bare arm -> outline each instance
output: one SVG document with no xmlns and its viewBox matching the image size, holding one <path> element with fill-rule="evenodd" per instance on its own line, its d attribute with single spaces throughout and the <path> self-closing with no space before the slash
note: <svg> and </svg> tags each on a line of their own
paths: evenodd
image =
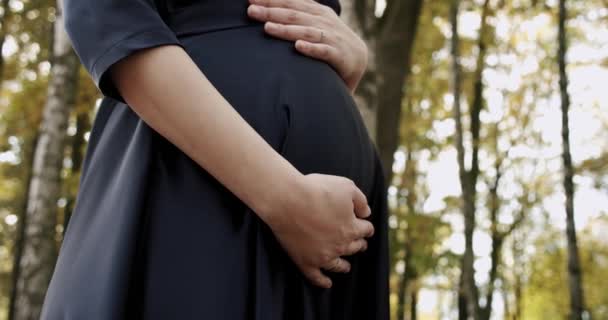
<svg viewBox="0 0 608 320">
<path fill-rule="evenodd" d="M 134 111 L 146 122 L 219 180 L 239 198 L 265 219 L 264 214 L 270 211 L 269 204 L 277 201 L 277 199 L 286 200 L 289 195 L 283 191 L 294 187 L 285 185 L 294 182 L 301 173 L 275 151 L 230 105 L 214 87 L 194 63 L 184 50 L 176 46 L 162 46 L 148 50 L 143 50 L 117 63 L 116 68 L 112 70 L 112 75 L 117 86 Z M 255 192 L 248 186 L 256 185 Z M 175 58 L 165 59 L 169 56 Z"/>
<path fill-rule="evenodd" d="M 331 269 L 344 272 L 348 271 L 348 262 L 338 257 L 363 250 L 366 246 L 364 238 L 373 234 L 373 226 L 367 221 L 356 217 L 366 217 L 370 214 L 365 197 L 357 187 L 346 178 L 321 175 L 303 175 L 269 145 L 232 107 L 215 88 L 183 49 L 172 44 L 141 50 L 116 63 L 110 70 L 112 79 L 131 108 L 149 125 L 189 156 L 255 211 L 258 216 L 271 227 L 281 243 L 307 277 L 318 285 L 326 287 L 331 286 L 331 280 L 320 273 L 320 268 Z"/>
</svg>

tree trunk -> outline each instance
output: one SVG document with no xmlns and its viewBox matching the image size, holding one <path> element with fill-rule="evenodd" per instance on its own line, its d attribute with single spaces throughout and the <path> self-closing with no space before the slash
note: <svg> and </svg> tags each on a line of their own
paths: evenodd
<svg viewBox="0 0 608 320">
<path fill-rule="evenodd" d="M 424 0 L 387 1 L 387 7 L 382 17 L 378 20 L 373 14 L 375 1 L 367 0 L 348 0 L 342 2 L 342 19 L 365 40 L 370 50 L 368 69 L 356 91 L 355 98 L 369 131 L 376 143 L 384 168 L 384 173 L 387 181 L 391 181 L 392 173 L 393 155 L 397 148 L 399 139 L 399 127 L 404 88 L 411 65 L 411 55 L 415 40 L 419 18 Z"/>
<path fill-rule="evenodd" d="M 410 296 L 410 320 L 417 320 L 417 313 L 418 293 L 419 291 L 417 285 L 414 284 L 411 289 Z"/>
<path fill-rule="evenodd" d="M 450 8 L 450 19 L 452 35 L 451 40 L 452 73 L 453 115 L 455 122 L 455 135 L 454 142 L 457 153 L 457 160 L 459 171 L 459 177 L 464 199 L 465 188 L 462 187 L 467 178 L 467 174 L 464 162 L 464 156 L 463 129 L 461 109 L 462 75 L 460 64 L 460 42 L 458 30 L 458 20 L 460 0 L 452 0 Z M 468 320 L 467 301 L 465 283 L 465 274 L 464 255 L 461 264 L 461 269 L 458 286 L 458 320 Z M 462 212 L 465 213 L 464 200 L 462 203 Z"/>
<path fill-rule="evenodd" d="M 505 238 L 511 232 L 500 232 L 499 227 L 498 215 L 501 206 L 498 191 L 502 176 L 502 158 L 499 154 L 498 146 L 499 132 L 498 123 L 494 128 L 493 140 L 496 157 L 494 168 L 496 173 L 493 183 L 490 188 L 489 193 L 489 210 L 491 229 L 490 233 L 491 239 L 491 251 L 490 255 L 491 261 L 491 265 L 489 273 L 488 288 L 485 299 L 486 303 L 481 312 L 481 320 L 490 320 L 495 288 L 496 290 L 496 281 L 498 277 L 498 268 L 500 263 L 502 248 Z M 517 222 L 512 225 L 513 229 Z"/>
<path fill-rule="evenodd" d="M 567 48 L 565 27 L 567 18 L 566 0 L 559 0 L 558 39 L 558 62 L 560 79 L 559 84 L 561 96 L 562 126 L 562 140 L 563 150 L 562 155 L 564 170 L 564 178 L 563 182 L 566 199 L 566 233 L 568 248 L 568 264 L 567 262 L 570 299 L 570 313 L 569 318 L 573 320 L 578 320 L 582 319 L 584 310 L 584 300 L 582 286 L 582 277 L 579 258 L 574 217 L 574 188 L 573 177 L 574 171 L 571 157 L 569 131 L 569 115 L 570 99 L 568 91 L 568 79 L 566 69 L 566 56 Z"/>
<path fill-rule="evenodd" d="M 512 249 L 513 263 L 513 267 L 511 271 L 511 274 L 513 278 L 513 299 L 514 297 L 513 306 L 513 315 L 512 320 L 521 320 L 521 317 L 523 309 L 522 298 L 523 300 L 523 275 L 527 273 L 522 266 L 523 262 L 520 260 L 523 255 L 524 247 L 524 242 L 525 236 L 521 236 L 519 232 L 514 235 L 514 239 L 511 243 Z"/>
<path fill-rule="evenodd" d="M 81 169 L 85 153 L 85 147 L 86 143 L 85 134 L 89 131 L 91 123 L 88 110 L 84 110 L 76 114 L 76 132 L 71 142 L 71 165 L 72 163 L 71 172 L 72 179 L 79 179 Z M 66 190 L 65 198 L 67 199 L 63 221 L 63 233 L 64 236 L 75 205 L 77 195 L 69 192 L 71 190 Z"/>
<path fill-rule="evenodd" d="M 465 166 L 465 152 L 463 140 L 463 128 L 460 102 L 461 96 L 461 89 L 460 85 L 462 78 L 459 60 L 460 59 L 458 25 L 459 0 L 452 0 L 450 15 L 452 30 L 452 36 L 451 45 L 453 65 L 453 89 L 454 103 L 453 114 L 456 125 L 455 141 L 459 168 L 459 173 L 462 196 L 462 208 L 464 220 L 465 251 L 463 256 L 462 271 L 462 286 L 467 306 L 467 314 L 477 320 L 481 318 L 481 309 L 479 305 L 478 292 L 474 277 L 474 267 L 473 236 L 476 225 L 476 186 L 479 174 L 479 156 L 480 134 L 480 115 L 483 105 L 483 71 L 485 67 L 487 22 L 489 11 L 489 0 L 485 0 L 482 8 L 481 23 L 479 34 L 477 63 L 474 78 L 474 91 L 469 113 L 470 121 L 470 130 L 472 138 L 471 164 L 469 170 Z"/>
<path fill-rule="evenodd" d="M 515 308 L 513 320 L 520 320 L 522 315 L 523 306 L 522 301 L 523 292 L 521 276 L 517 275 L 515 282 L 514 292 L 515 300 Z"/>
<path fill-rule="evenodd" d="M 387 2 L 386 11 L 379 24 L 376 61 L 378 69 L 378 106 L 377 123 L 383 125 L 377 127 L 376 141 L 380 157 L 383 164 L 385 177 L 389 183 L 392 179 L 392 172 L 393 158 L 399 142 L 399 126 L 401 119 L 402 102 L 405 91 L 405 84 L 411 68 L 411 55 L 415 41 L 419 19 L 423 4 L 423 0 L 404 0 Z"/>
<path fill-rule="evenodd" d="M 489 320 L 491 316 L 492 310 L 492 306 L 494 294 L 498 272 L 498 267 L 500 262 L 500 258 L 502 249 L 503 237 L 497 233 L 492 233 L 491 266 L 489 273 L 488 286 L 488 290 L 486 294 L 486 303 L 484 307 L 481 311 L 481 316 L 482 320 Z"/>
<path fill-rule="evenodd" d="M 496 234 L 492 236 L 491 266 L 489 274 L 488 287 L 488 291 L 486 294 L 486 304 L 482 310 L 481 308 L 481 320 L 488 320 L 491 318 L 494 293 L 496 287 L 496 283 L 498 272 L 498 268 L 500 261 L 501 252 L 503 240 L 503 237 Z"/>
<path fill-rule="evenodd" d="M 9 5 L 8 6 L 9 0 L 0 0 L 0 8 L 2 9 L 3 13 L 0 19 L 0 27 L 1 25 L 0 34 L 0 53 L 3 51 L 7 34 L 8 34 L 8 28 L 11 12 Z M 4 79 L 5 62 L 4 55 L 0 54 L 0 88 Z"/>
<path fill-rule="evenodd" d="M 56 19 L 54 23 L 53 60 L 48 89 L 40 130 L 40 134 L 35 151 L 30 193 L 28 197 L 23 254 L 19 262 L 21 268 L 17 283 L 14 320 L 38 319 L 46 291 L 54 266 L 57 252 L 56 237 L 57 200 L 60 194 L 62 165 L 69 112 L 74 101 L 74 87 L 77 80 L 79 62 L 71 47 L 71 44 L 64 30 L 61 6 L 62 2 L 58 1 Z"/>
<path fill-rule="evenodd" d="M 14 248 L 13 263 L 11 277 L 11 290 L 9 298 L 8 313 L 7 320 L 13 320 L 15 316 L 15 304 L 17 288 L 17 281 L 20 277 L 20 263 L 23 252 L 25 233 L 25 227 L 27 223 L 26 213 L 29 193 L 30 195 L 32 169 L 34 161 L 34 152 L 40 132 L 38 132 L 31 143 L 32 147 L 23 150 L 27 160 L 24 165 L 28 166 L 25 176 L 26 186 L 24 190 L 24 195 L 21 206 L 21 209 L 18 213 L 18 224 Z"/>
<path fill-rule="evenodd" d="M 502 286 L 501 287 L 501 293 L 503 302 L 503 306 L 504 312 L 503 310 L 504 317 L 502 317 L 506 320 L 508 320 L 512 318 L 512 313 L 509 298 L 509 292 L 508 288 L 506 284 L 507 281 L 505 277 L 501 277 Z"/>
<path fill-rule="evenodd" d="M 376 50 L 375 39 L 369 31 L 371 27 L 365 24 L 375 18 L 370 2 L 365 0 L 348 0 L 341 2 L 341 17 L 343 21 L 365 41 L 368 47 L 368 64 L 366 72 L 359 84 L 355 93 L 354 97 L 371 137 L 375 140 L 376 136 L 376 129 L 377 107 L 376 101 L 378 93 L 377 83 Z"/>
<path fill-rule="evenodd" d="M 465 181 L 466 185 L 463 199 L 465 203 L 465 252 L 464 256 L 465 276 L 465 286 L 469 313 L 473 315 L 476 320 L 481 318 L 481 310 L 479 304 L 479 295 L 474 276 L 474 262 L 475 258 L 473 248 L 473 237 L 476 226 L 476 202 L 477 194 L 476 189 L 479 173 L 480 130 L 481 128 L 480 113 L 483 107 L 484 102 L 483 97 L 483 71 L 485 67 L 485 61 L 487 48 L 486 43 L 486 35 L 488 27 L 487 20 L 489 8 L 489 0 L 485 0 L 483 5 L 482 12 L 478 43 L 478 54 L 476 68 L 474 76 L 473 98 L 470 107 L 469 118 L 470 116 L 470 128 L 472 140 L 472 156 L 471 165 Z"/>
<path fill-rule="evenodd" d="M 459 277 L 458 290 L 457 300 L 458 306 L 458 320 L 468 320 L 468 316 L 467 303 L 464 285 L 464 271 L 463 273 L 464 268 L 461 267 L 461 272 Z"/>
<path fill-rule="evenodd" d="M 415 243 L 412 242 L 412 229 L 408 226 L 405 231 L 405 241 L 404 245 L 405 257 L 404 256 L 405 269 L 399 285 L 398 292 L 397 320 L 403 320 L 406 313 L 406 309 L 408 292 L 411 292 L 412 283 L 418 276 L 413 260 Z M 416 198 L 414 190 L 417 183 L 417 164 L 413 156 L 413 152 L 412 141 L 408 139 L 405 164 L 405 169 L 403 173 L 401 188 L 409 191 L 406 197 L 407 214 L 412 215 L 416 214 L 415 209 Z M 408 108 L 408 114 L 411 114 L 411 110 Z"/>
<path fill-rule="evenodd" d="M 406 307 L 408 288 L 410 275 L 411 263 L 411 250 L 406 242 L 405 249 L 405 269 L 401 277 L 398 289 L 397 296 L 398 300 L 397 307 L 397 320 L 404 320 Z"/>
</svg>

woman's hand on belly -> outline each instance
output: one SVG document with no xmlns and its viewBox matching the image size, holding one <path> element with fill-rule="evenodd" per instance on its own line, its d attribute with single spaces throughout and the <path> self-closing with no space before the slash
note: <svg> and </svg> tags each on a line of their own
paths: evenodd
<svg viewBox="0 0 608 320">
<path fill-rule="evenodd" d="M 291 190 L 285 190 L 285 197 L 280 201 L 275 202 L 275 207 L 269 212 L 263 216 L 265 221 L 270 227 L 281 245 L 304 275 L 317 286 L 328 288 L 332 285 L 331 279 L 322 273 L 321 268 L 328 271 L 345 273 L 350 271 L 350 264 L 340 257 L 351 255 L 363 251 L 368 247 L 365 238 L 373 236 L 374 228 L 370 221 L 364 220 L 372 214 L 366 198 L 352 180 L 338 176 L 319 174 L 307 174 L 299 177 Z"/>
<path fill-rule="evenodd" d="M 329 63 L 340 75 L 349 89 L 354 92 L 366 69 L 368 58 L 368 49 L 364 41 L 341 20 L 334 10 L 327 6 L 312 0 L 249 0 L 251 4 L 248 9 L 248 15 L 257 20 L 265 22 L 265 31 L 270 35 L 286 40 L 295 41 L 295 46 L 298 51 L 306 55 Z"/>
</svg>

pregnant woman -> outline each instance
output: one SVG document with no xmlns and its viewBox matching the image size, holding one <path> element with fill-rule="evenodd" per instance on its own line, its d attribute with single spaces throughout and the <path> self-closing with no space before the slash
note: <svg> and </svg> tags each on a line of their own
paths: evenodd
<svg viewBox="0 0 608 320">
<path fill-rule="evenodd" d="M 65 28 L 81 61 L 104 96 L 90 135 L 77 202 L 43 306 L 41 319 L 162 319 L 291 320 L 388 319 L 388 252 L 386 188 L 380 161 L 352 97 L 366 63 L 363 43 L 339 20 L 340 4 L 335 0 L 99 0 L 64 0 Z"/>
</svg>

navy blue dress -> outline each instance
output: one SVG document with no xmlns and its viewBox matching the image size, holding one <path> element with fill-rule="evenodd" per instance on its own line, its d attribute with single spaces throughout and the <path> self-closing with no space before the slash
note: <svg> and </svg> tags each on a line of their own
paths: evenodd
<svg viewBox="0 0 608 320">
<path fill-rule="evenodd" d="M 388 249 L 386 187 L 378 155 L 349 91 L 335 70 L 327 63 L 298 54 L 292 43 L 265 35 L 262 23 L 248 19 L 246 0 L 65 0 L 65 27 L 79 58 L 104 96 L 91 132 L 74 213 L 66 234 L 40 317 L 45 320 L 94 319 L 178 319 L 291 320 L 388 319 Z M 159 45 L 180 45 L 228 101 L 265 140 L 303 173 L 321 173 L 345 176 L 353 180 L 368 197 L 376 233 L 369 241 L 367 251 L 346 258 L 353 264 L 349 274 L 329 274 L 335 282 L 331 289 L 321 289 L 310 284 L 298 270 L 278 243 L 270 229 L 242 202 L 188 156 L 141 120 L 124 101 L 106 72 L 112 64 L 138 50 Z M 340 12 L 338 0 L 329 0 L 323 3 Z"/>
</svg>

